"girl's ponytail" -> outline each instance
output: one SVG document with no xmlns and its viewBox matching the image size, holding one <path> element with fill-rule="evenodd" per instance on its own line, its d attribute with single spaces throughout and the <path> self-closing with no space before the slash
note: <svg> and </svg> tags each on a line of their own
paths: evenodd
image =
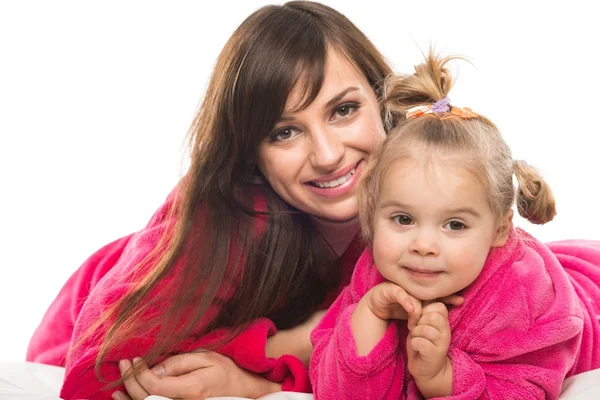
<svg viewBox="0 0 600 400">
<path fill-rule="evenodd" d="M 513 171 L 518 181 L 517 208 L 520 215 L 535 224 L 544 224 L 552 220 L 556 214 L 556 208 L 553 194 L 549 186 L 543 179 L 538 171 L 523 161 L 516 160 L 513 164 Z"/>
<path fill-rule="evenodd" d="M 441 57 L 430 50 L 425 62 L 415 67 L 415 73 L 411 75 L 392 75 L 388 76 L 384 85 L 384 92 L 383 99 L 385 108 L 394 114 L 405 114 L 407 110 L 413 107 L 421 105 L 434 103 L 446 97 L 453 85 L 452 76 L 450 72 L 445 66 L 449 61 L 462 58 L 457 56 Z"/>
</svg>

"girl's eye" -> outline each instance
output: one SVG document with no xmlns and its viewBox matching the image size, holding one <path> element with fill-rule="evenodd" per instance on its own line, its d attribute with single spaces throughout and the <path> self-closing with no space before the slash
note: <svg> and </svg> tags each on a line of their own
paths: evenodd
<svg viewBox="0 0 600 400">
<path fill-rule="evenodd" d="M 291 127 L 285 127 L 280 129 L 279 129 L 274 132 L 270 135 L 270 141 L 273 142 L 279 142 L 286 141 L 296 136 L 297 132 L 298 133 L 296 129 Z"/>
<path fill-rule="evenodd" d="M 393 217 L 393 219 L 397 224 L 402 225 L 412 225 L 413 221 L 412 218 L 406 215 L 400 214 L 402 215 L 397 215 Z"/>
<path fill-rule="evenodd" d="M 336 117 L 341 119 L 347 117 L 355 112 L 359 107 L 360 106 L 356 103 L 344 103 L 335 108 L 333 114 L 332 119 L 335 119 Z"/>
<path fill-rule="evenodd" d="M 449 222 L 444 226 L 445 228 L 450 230 L 455 231 L 463 230 L 467 228 L 465 224 L 459 221 L 454 220 Z"/>
</svg>

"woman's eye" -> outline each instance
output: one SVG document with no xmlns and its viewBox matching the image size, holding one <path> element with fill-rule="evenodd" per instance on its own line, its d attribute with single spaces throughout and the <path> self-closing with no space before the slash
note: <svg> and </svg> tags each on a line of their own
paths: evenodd
<svg viewBox="0 0 600 400">
<path fill-rule="evenodd" d="M 397 224 L 402 225 L 411 225 L 413 222 L 412 218 L 406 215 L 397 215 L 393 217 L 393 219 Z"/>
<path fill-rule="evenodd" d="M 449 221 L 445 226 L 446 229 L 449 229 L 453 231 L 457 231 L 466 229 L 466 225 L 463 223 L 459 221 Z"/>
<path fill-rule="evenodd" d="M 335 119 L 335 117 L 342 118 L 344 118 L 354 113 L 359 107 L 359 105 L 355 103 L 344 103 L 346 104 L 342 104 L 335 108 L 333 117 L 331 118 Z"/>
<path fill-rule="evenodd" d="M 285 127 L 277 130 L 270 135 L 270 140 L 273 142 L 285 141 L 290 139 L 295 136 L 297 132 L 294 128 L 289 127 Z"/>
</svg>

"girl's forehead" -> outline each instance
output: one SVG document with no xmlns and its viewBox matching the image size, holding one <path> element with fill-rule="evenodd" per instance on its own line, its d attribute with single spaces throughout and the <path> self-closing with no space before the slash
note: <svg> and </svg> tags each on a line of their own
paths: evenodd
<svg viewBox="0 0 600 400">
<path fill-rule="evenodd" d="M 387 172 L 388 179 L 392 174 L 395 179 L 399 180 L 406 179 L 418 179 L 425 183 L 435 186 L 445 182 L 460 182 L 477 183 L 478 179 L 474 171 L 461 161 L 466 159 L 460 156 L 444 157 L 442 154 L 433 152 L 420 155 L 414 155 L 392 162 Z"/>
<path fill-rule="evenodd" d="M 380 195 L 383 202 L 399 202 L 410 207 L 438 210 L 461 208 L 468 205 L 478 208 L 485 208 L 487 204 L 487 198 L 485 188 L 470 169 L 456 164 L 442 161 L 434 161 L 416 160 L 410 158 L 393 163 L 383 178 L 382 189 Z"/>
</svg>

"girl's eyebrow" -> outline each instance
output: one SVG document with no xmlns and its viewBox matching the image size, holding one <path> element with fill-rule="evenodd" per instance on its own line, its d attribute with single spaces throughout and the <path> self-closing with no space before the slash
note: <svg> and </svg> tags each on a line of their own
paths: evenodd
<svg viewBox="0 0 600 400">
<path fill-rule="evenodd" d="M 357 87 L 352 86 L 345 89 L 338 94 L 336 95 L 332 98 L 326 103 L 326 108 L 330 108 L 338 102 L 348 94 L 348 93 L 359 90 L 359 88 Z M 292 120 L 295 119 L 291 116 L 282 115 L 278 122 L 287 122 Z"/>
<path fill-rule="evenodd" d="M 379 206 L 379 208 L 383 208 L 392 207 L 404 209 L 410 209 L 411 207 L 394 200 L 390 200 L 382 203 Z"/>
<path fill-rule="evenodd" d="M 481 214 L 471 207 L 461 207 L 447 210 L 446 214 L 460 214 L 464 213 L 469 214 L 477 218 L 481 217 Z M 384 208 L 391 207 L 409 210 L 411 209 L 411 207 L 397 201 L 391 200 L 381 203 L 378 208 Z"/>
<path fill-rule="evenodd" d="M 449 215 L 450 214 L 459 214 L 464 213 L 473 215 L 475 217 L 481 217 L 480 213 L 479 213 L 474 209 L 470 207 L 464 207 L 462 208 L 452 209 L 448 210 Z"/>
</svg>

